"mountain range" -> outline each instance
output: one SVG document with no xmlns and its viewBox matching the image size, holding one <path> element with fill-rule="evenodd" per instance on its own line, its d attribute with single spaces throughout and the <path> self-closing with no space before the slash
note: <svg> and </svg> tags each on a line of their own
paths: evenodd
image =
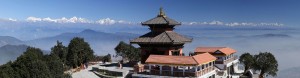
<svg viewBox="0 0 300 78">
<path fill-rule="evenodd" d="M 77 33 L 63 33 L 59 35 L 51 37 L 46 37 L 32 40 L 26 41 L 22 41 L 16 38 L 8 36 L 1 36 L 0 39 L 0 54 L 5 56 L 3 57 L 0 57 L 0 64 L 2 64 L 8 61 L 8 60 L 12 60 L 16 59 L 16 57 L 20 55 L 25 51 L 28 46 L 36 47 L 41 49 L 45 51 L 45 53 L 49 53 L 49 52 L 54 45 L 56 45 L 57 40 L 58 41 L 63 42 L 64 45 L 67 46 L 72 38 L 77 37 L 81 37 L 85 39 L 85 41 L 89 43 L 91 47 L 97 55 L 105 55 L 109 53 L 114 53 L 114 47 L 121 41 L 123 41 L 128 42 L 129 40 L 139 36 L 138 34 L 128 33 L 123 32 L 111 33 L 107 33 L 98 31 L 90 30 L 92 29 L 87 29 Z M 10 56 L 12 57 L 5 57 L 6 56 Z"/>
<path fill-rule="evenodd" d="M 24 42 L 16 38 L 8 36 L 0 36 L 0 47 L 8 44 L 13 45 L 25 44 L 24 43 Z"/>
<path fill-rule="evenodd" d="M 5 45 L 1 47 L 0 48 L 0 56 L 1 54 L 0 61 L 0 65 L 5 63 L 11 60 L 12 61 L 14 60 L 22 54 L 23 54 L 24 50 L 25 52 L 28 46 L 24 45 L 13 45 L 7 44 L 9 45 Z"/>
</svg>

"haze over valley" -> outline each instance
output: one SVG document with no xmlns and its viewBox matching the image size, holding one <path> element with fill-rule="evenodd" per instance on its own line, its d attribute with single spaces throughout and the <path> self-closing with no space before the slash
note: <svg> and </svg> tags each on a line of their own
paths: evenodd
<svg viewBox="0 0 300 78">
<path fill-rule="evenodd" d="M 151 31 L 148 26 L 144 26 L 140 23 L 158 17 L 167 17 L 177 21 L 174 31 L 179 34 L 192 39 L 192 42 L 184 44 L 183 53 L 187 55 L 195 50 L 196 47 L 206 46 L 211 47 L 229 47 L 237 50 L 236 55 L 238 56 L 244 53 L 248 52 L 253 55 L 262 52 L 270 52 L 275 56 L 278 63 L 278 67 L 277 78 L 291 78 L 300 77 L 300 62 L 297 62 L 300 54 L 300 29 L 299 24 L 300 12 L 299 7 L 300 1 L 292 0 L 232 0 L 228 1 L 206 0 L 176 1 L 164 1 L 160 0 L 142 1 L 103 1 L 93 0 L 85 1 L 81 0 L 71 1 L 52 0 L 38 1 L 13 1 L 8 0 L 6 1 L 0 1 L 0 65 L 16 60 L 29 46 L 41 49 L 45 54 L 49 54 L 52 47 L 56 45 L 59 40 L 63 45 L 67 47 L 73 37 L 81 37 L 87 42 L 93 50 L 95 55 L 103 56 L 109 54 L 116 55 L 114 48 L 122 41 L 128 43 L 132 40 Z M 138 47 L 140 45 L 132 44 L 133 46 Z M 173 24 L 168 26 L 173 29 Z M 169 20 L 164 23 L 169 24 Z M 157 25 L 162 25 L 159 22 Z"/>
<path fill-rule="evenodd" d="M 300 45 L 299 38 L 300 40 L 300 32 L 296 29 L 288 29 L 284 28 L 278 29 L 250 29 L 248 28 L 244 30 L 237 29 L 233 28 L 227 29 L 207 29 L 199 27 L 195 27 L 192 29 L 188 26 L 182 26 L 175 29 L 178 33 L 182 34 L 187 37 L 193 38 L 193 42 L 186 44 L 183 50 L 185 54 L 194 51 L 195 48 L 201 46 L 222 46 L 231 47 L 237 50 L 239 55 L 245 52 L 249 52 L 255 54 L 259 52 L 272 52 L 278 60 L 279 64 L 279 69 L 282 70 L 295 67 L 299 67 L 300 63 L 289 61 L 292 59 L 300 59 L 297 57 Z M 113 30 L 109 32 L 108 31 L 104 32 L 100 30 L 83 29 L 79 32 L 65 32 L 55 36 L 44 37 L 31 40 L 22 40 L 12 37 L 8 36 L 4 36 L 0 37 L 1 45 L 0 51 L 1 55 L 1 65 L 7 62 L 10 60 L 14 60 L 18 56 L 24 51 L 26 50 L 25 45 L 41 48 L 45 53 L 49 53 L 50 49 L 55 45 L 57 40 L 61 41 L 66 46 L 73 37 L 81 37 L 85 39 L 91 46 L 95 53 L 95 54 L 100 55 L 113 54 L 115 53 L 114 48 L 120 41 L 124 41 L 128 43 L 132 39 L 137 37 L 143 33 L 150 32 L 147 29 L 141 30 L 139 26 L 135 26 L 137 31 L 131 31 L 136 29 L 128 28 L 127 30 L 124 26 L 122 30 L 115 31 Z"/>
</svg>

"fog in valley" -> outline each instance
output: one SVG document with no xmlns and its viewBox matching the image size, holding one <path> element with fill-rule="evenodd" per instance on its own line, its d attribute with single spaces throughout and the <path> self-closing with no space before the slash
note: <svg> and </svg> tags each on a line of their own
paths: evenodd
<svg viewBox="0 0 300 78">
<path fill-rule="evenodd" d="M 300 62 L 296 62 L 299 58 L 300 52 L 300 31 L 297 29 L 205 29 L 197 28 L 193 29 L 192 27 L 180 26 L 181 27 L 176 27 L 175 31 L 178 33 L 190 38 L 193 38 L 193 42 L 185 44 L 183 51 L 186 55 L 190 52 L 193 52 L 196 47 L 203 46 L 230 47 L 237 50 L 236 55 L 240 55 L 243 53 L 248 52 L 254 55 L 260 52 L 270 52 L 274 54 L 279 64 L 279 77 L 287 76 L 286 72 L 281 71 L 287 71 L 292 70 L 299 71 L 294 69 L 300 69 Z M 49 53 L 51 48 L 55 45 L 57 40 L 62 41 L 66 47 L 72 38 L 77 36 L 82 37 L 89 43 L 94 51 L 97 55 L 115 54 L 114 48 L 120 41 L 124 41 L 129 43 L 129 40 L 133 39 L 148 32 L 147 27 L 135 26 L 127 28 L 125 27 L 114 29 L 113 27 L 103 28 L 93 30 L 87 29 L 83 29 L 76 31 L 65 32 L 61 30 L 54 36 L 43 37 L 30 40 L 19 39 L 17 43 L 12 41 L 5 40 L 5 38 L 0 39 L 1 43 L 0 54 L 0 64 L 4 64 L 10 60 L 14 60 L 25 51 L 26 46 L 31 46 L 41 48 L 45 53 Z M 12 37 L 18 37 L 13 35 L 12 35 Z M 48 31 L 42 32 L 47 33 Z M 54 31 L 48 32 L 50 33 Z M 296 73 L 298 72 L 291 72 Z M 133 45 L 138 46 L 139 45 Z"/>
</svg>

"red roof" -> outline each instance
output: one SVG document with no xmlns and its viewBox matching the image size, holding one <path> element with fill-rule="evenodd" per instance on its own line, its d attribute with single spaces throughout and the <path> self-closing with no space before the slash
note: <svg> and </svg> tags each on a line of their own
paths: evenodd
<svg viewBox="0 0 300 78">
<path fill-rule="evenodd" d="M 151 55 L 147 58 L 146 63 L 149 64 L 160 64 L 175 65 L 199 65 L 204 64 L 208 62 L 210 62 L 216 60 L 216 57 L 215 57 L 208 53 L 202 53 L 204 54 L 200 54 L 193 56 L 178 56 L 162 55 Z"/>
<path fill-rule="evenodd" d="M 219 51 L 227 55 L 231 54 L 236 52 L 237 51 L 233 49 L 228 47 L 197 47 L 195 50 L 195 52 L 204 52 L 213 53 L 217 51 Z"/>
<path fill-rule="evenodd" d="M 194 56 L 192 56 L 197 62 L 199 64 L 204 64 L 211 61 L 218 59 L 212 55 L 208 53 L 204 53 L 202 54 L 198 54 Z"/>
</svg>

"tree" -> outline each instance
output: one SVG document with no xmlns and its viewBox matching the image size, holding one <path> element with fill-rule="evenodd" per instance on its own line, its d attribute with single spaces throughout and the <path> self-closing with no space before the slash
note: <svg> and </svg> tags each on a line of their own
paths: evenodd
<svg viewBox="0 0 300 78">
<path fill-rule="evenodd" d="M 264 78 L 265 73 L 267 75 L 276 76 L 277 74 L 278 68 L 278 64 L 276 59 L 273 55 L 272 53 L 268 52 L 261 53 L 261 51 L 258 55 L 254 55 L 255 60 L 255 64 L 253 66 L 254 70 L 258 70 L 260 71 L 259 78 Z"/>
<path fill-rule="evenodd" d="M 64 70 L 63 63 L 59 57 L 55 55 L 50 55 L 52 54 L 48 55 L 45 55 L 45 60 L 48 67 L 51 75 L 55 78 L 63 78 L 64 74 Z"/>
<path fill-rule="evenodd" d="M 254 63 L 255 63 L 254 58 L 250 53 L 246 53 L 242 54 L 239 58 L 239 61 L 244 64 L 244 74 L 246 74 L 247 70 L 251 69 Z"/>
<path fill-rule="evenodd" d="M 49 69 L 43 57 L 44 57 L 42 51 L 40 49 L 31 47 L 28 47 L 26 51 L 20 56 L 17 59 L 13 64 L 12 67 L 14 67 L 14 71 L 15 69 L 17 73 L 18 72 L 21 78 L 50 78 L 53 76 L 50 73 Z"/>
<path fill-rule="evenodd" d="M 0 78 L 21 78 L 18 73 L 19 72 L 14 72 L 16 71 L 12 68 L 14 67 L 11 67 L 12 63 L 11 61 L 1 66 L 0 67 Z"/>
<path fill-rule="evenodd" d="M 120 56 L 124 59 L 126 59 L 130 61 L 139 61 L 140 60 L 140 56 L 141 52 L 140 49 L 136 48 L 133 46 L 126 43 L 122 41 L 120 41 L 120 43 L 115 47 L 116 55 L 116 56 Z"/>
<path fill-rule="evenodd" d="M 104 63 L 107 62 L 111 62 L 112 60 L 111 61 L 111 56 L 112 55 L 108 54 L 102 58 L 102 62 Z"/>
<path fill-rule="evenodd" d="M 69 75 L 64 75 L 63 64 L 59 57 L 54 54 L 47 55 L 43 55 L 43 53 L 40 49 L 31 47 L 28 47 L 26 51 L 20 56 L 18 57 L 16 61 L 12 62 L 9 62 L 1 66 L 0 67 L 0 78 L 61 78 L 69 76 L 70 77 Z"/>
<path fill-rule="evenodd" d="M 35 60 L 30 62 L 29 61 L 27 68 L 28 66 L 28 72 L 30 72 L 30 78 L 54 78 L 51 76 L 53 76 L 50 72 L 49 68 L 46 63 L 45 61 L 39 60 Z"/>
<path fill-rule="evenodd" d="M 67 59 L 68 63 L 67 63 L 68 65 L 74 67 L 72 68 L 76 67 L 80 66 L 80 65 L 89 61 L 94 57 L 93 51 L 90 47 L 90 45 L 86 42 L 85 42 L 83 38 L 82 38 L 77 37 L 73 38 L 70 42 L 68 46 L 68 50 Z"/>
<path fill-rule="evenodd" d="M 68 47 L 63 46 L 62 42 L 57 41 L 57 44 L 53 47 L 51 49 L 51 55 L 55 55 L 59 57 L 63 63 L 66 63 L 66 58 L 68 53 L 67 48 Z"/>
<path fill-rule="evenodd" d="M 41 50 L 37 48 L 32 47 L 28 47 L 26 51 L 20 56 L 17 59 L 14 63 L 12 67 L 16 67 L 13 69 L 17 70 L 15 71 L 18 72 L 21 78 L 32 78 L 32 76 L 38 74 L 36 73 L 32 73 L 30 72 L 41 71 L 39 70 L 34 70 L 38 68 L 35 67 L 36 65 L 36 62 L 40 62 L 38 63 L 37 64 L 42 64 L 40 60 L 44 59 L 43 58 L 43 54 Z M 49 72 L 45 72 L 43 73 L 47 73 Z"/>
</svg>

